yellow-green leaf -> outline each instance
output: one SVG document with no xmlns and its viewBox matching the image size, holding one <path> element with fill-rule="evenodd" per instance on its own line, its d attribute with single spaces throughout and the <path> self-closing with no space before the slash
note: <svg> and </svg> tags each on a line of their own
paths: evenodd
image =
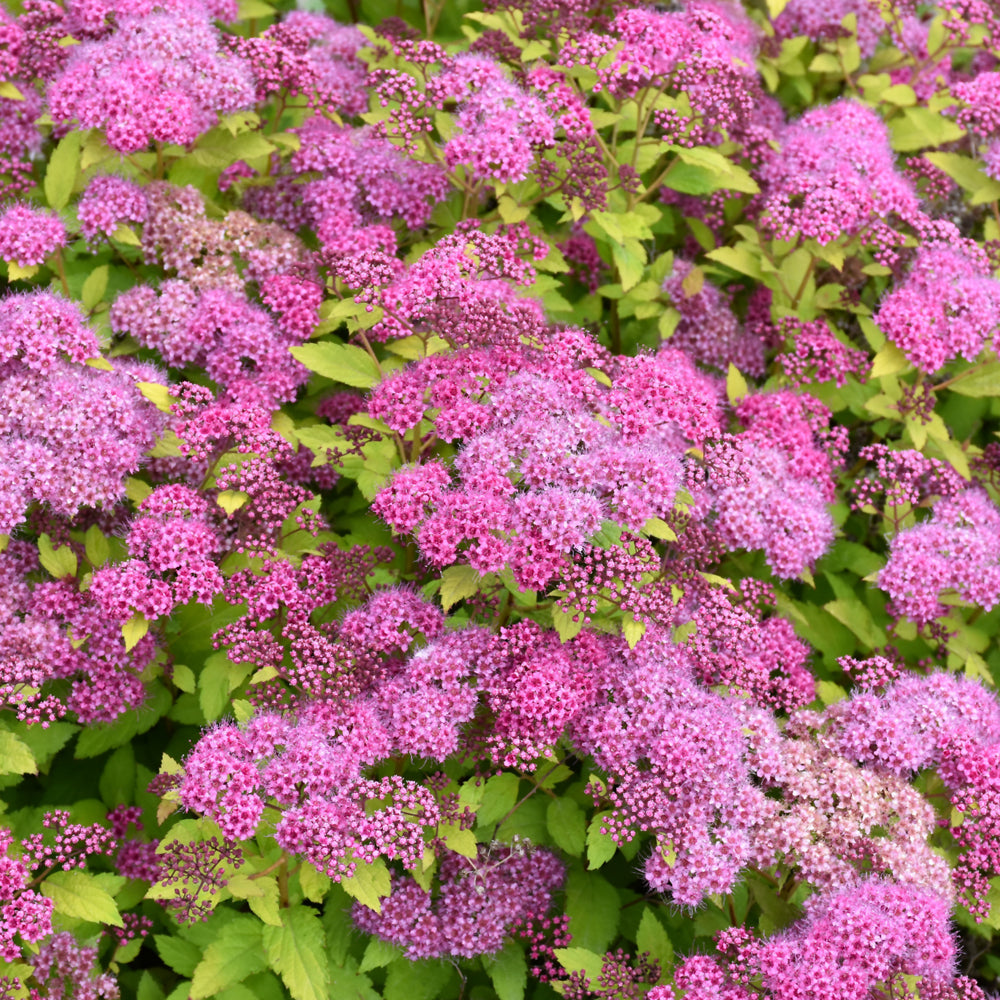
<svg viewBox="0 0 1000 1000">
<path fill-rule="evenodd" d="M 32 774 L 37 773 L 37 764 L 29 747 L 13 733 L 0 729 L 0 774 Z"/>
<path fill-rule="evenodd" d="M 39 265 L 33 265 L 22 267 L 14 261 L 7 261 L 7 267 L 9 280 L 13 281 L 29 279 L 39 272 Z"/>
<path fill-rule="evenodd" d="M 81 301 L 85 309 L 92 310 L 103 298 L 108 285 L 109 273 L 109 265 L 103 265 L 90 272 L 81 289 Z"/>
<path fill-rule="evenodd" d="M 122 627 L 122 633 L 125 644 L 126 650 L 129 651 L 134 648 L 141 639 L 147 634 L 149 627 L 149 621 L 140 613 L 135 613 Z"/>
<path fill-rule="evenodd" d="M 96 568 L 105 564 L 110 556 L 110 546 L 108 540 L 97 525 L 91 525 L 85 535 L 85 554 L 91 565 Z"/>
<path fill-rule="evenodd" d="M 467 565 L 455 565 L 445 569 L 441 576 L 440 596 L 443 608 L 447 611 L 459 601 L 474 596 L 479 590 L 481 578 L 477 570 Z"/>
<path fill-rule="evenodd" d="M 215 502 L 230 516 L 237 510 L 244 506 L 249 501 L 249 496 L 246 492 L 234 490 L 227 490 L 219 492 Z"/>
<path fill-rule="evenodd" d="M 159 410 L 169 413 L 175 400 L 171 395 L 168 386 L 153 382 L 137 382 L 136 385 L 142 395 L 156 406 Z"/>
<path fill-rule="evenodd" d="M 329 985 L 330 973 L 323 925 L 317 911 L 311 907 L 301 904 L 284 909 L 282 926 L 264 926 L 263 941 L 271 967 L 277 971 L 294 1000 L 330 1000 Z"/>
<path fill-rule="evenodd" d="M 358 864 L 355 873 L 351 878 L 341 880 L 341 885 L 347 893 L 369 908 L 378 913 L 381 913 L 381 899 L 390 894 L 390 875 L 384 860 L 380 857 L 371 864 Z"/>
<path fill-rule="evenodd" d="M 649 518 L 643 526 L 643 532 L 649 536 L 668 541 L 675 541 L 677 536 L 673 529 L 661 518 Z"/>
<path fill-rule="evenodd" d="M 62 546 L 55 550 L 48 534 L 42 534 L 38 541 L 40 563 L 53 577 L 60 579 L 76 575 L 78 562 L 76 555 L 69 546 Z"/>
<path fill-rule="evenodd" d="M 260 971 L 266 967 L 267 961 L 263 946 L 262 928 L 259 922 L 244 914 L 239 914 L 226 925 L 224 933 L 219 934 L 208 946 L 194 971 L 189 990 L 191 1000 L 210 997 Z"/>
<path fill-rule="evenodd" d="M 749 390 L 747 381 L 743 375 L 734 364 L 730 362 L 727 374 L 726 385 L 727 397 L 731 405 L 734 404 L 740 399 L 746 396 Z"/>
<path fill-rule="evenodd" d="M 380 382 L 381 376 L 378 367 L 366 351 L 357 346 L 334 342 L 325 342 L 297 346 L 290 349 L 292 355 L 309 369 L 331 380 L 357 388 L 369 388 Z"/>
<path fill-rule="evenodd" d="M 82 132 L 74 130 L 67 133 L 59 142 L 49 159 L 44 182 L 44 192 L 49 205 L 57 211 L 66 207 L 72 195 L 79 172 L 80 149 L 83 136 Z"/>
<path fill-rule="evenodd" d="M 123 922 L 113 898 L 97 881 L 93 875 L 75 869 L 70 871 L 56 871 L 49 875 L 42 884 L 40 890 L 42 894 L 53 901 L 57 913 L 69 917 L 74 917 L 96 923 L 122 927 Z"/>
<path fill-rule="evenodd" d="M 909 367 L 910 363 L 903 352 L 890 340 L 874 357 L 871 374 L 873 378 L 897 373 Z"/>
</svg>

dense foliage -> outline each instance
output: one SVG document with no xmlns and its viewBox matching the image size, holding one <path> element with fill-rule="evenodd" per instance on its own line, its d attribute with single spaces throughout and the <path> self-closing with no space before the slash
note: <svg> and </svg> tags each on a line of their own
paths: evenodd
<svg viewBox="0 0 1000 1000">
<path fill-rule="evenodd" d="M 293 10 L 256 0 L 22 0 L 0 12 L 0 997 L 262 1000 L 607 998 L 611 1000 L 980 1000 L 1000 974 L 1000 441 L 1000 8 L 986 0 L 746 0 L 645 4 L 620 0 L 359 0 Z"/>
</svg>

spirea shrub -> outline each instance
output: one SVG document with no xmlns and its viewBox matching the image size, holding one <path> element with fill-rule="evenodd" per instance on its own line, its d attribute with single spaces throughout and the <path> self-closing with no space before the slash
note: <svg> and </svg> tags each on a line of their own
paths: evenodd
<svg viewBox="0 0 1000 1000">
<path fill-rule="evenodd" d="M 1000 977 L 1000 21 L 990 2 L 767 0 L 330 0 L 23 0 L 0 9 L 0 1000 L 643 1000 L 986 1000 Z"/>
</svg>

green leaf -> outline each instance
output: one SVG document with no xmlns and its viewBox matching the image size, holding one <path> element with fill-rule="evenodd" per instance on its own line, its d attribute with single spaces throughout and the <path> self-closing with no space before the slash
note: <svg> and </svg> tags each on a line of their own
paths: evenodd
<svg viewBox="0 0 1000 1000">
<path fill-rule="evenodd" d="M 264 926 L 263 941 L 271 967 L 275 969 L 295 1000 L 328 1000 L 329 968 L 326 956 L 323 926 L 316 910 L 304 904 L 284 909 L 282 926 Z"/>
<path fill-rule="evenodd" d="M 633 288 L 642 280 L 647 262 L 646 252 L 641 242 L 632 238 L 627 238 L 623 244 L 615 243 L 611 245 L 612 255 L 619 274 L 621 287 L 626 292 Z"/>
<path fill-rule="evenodd" d="M 646 622 L 637 620 L 632 614 L 627 613 L 621 622 L 622 634 L 630 649 L 634 649 L 637 644 L 644 634 L 646 630 Z"/>
<path fill-rule="evenodd" d="M 81 301 L 85 309 L 89 311 L 102 301 L 108 284 L 109 272 L 109 265 L 103 265 L 93 269 L 84 282 L 81 291 Z"/>
<path fill-rule="evenodd" d="M 479 590 L 481 578 L 477 570 L 467 565 L 454 565 L 446 568 L 441 575 L 440 597 L 443 608 L 446 612 L 455 604 L 464 599 L 474 596 Z"/>
<path fill-rule="evenodd" d="M 75 130 L 68 133 L 62 138 L 49 159 L 44 182 L 45 195 L 49 205 L 57 211 L 67 207 L 73 192 L 79 171 L 81 141 L 84 133 Z"/>
<path fill-rule="evenodd" d="M 555 844 L 572 856 L 580 857 L 583 853 L 586 842 L 586 819 L 582 809 L 573 799 L 563 796 L 559 796 L 549 802 L 547 810 L 547 822 L 549 831 Z"/>
<path fill-rule="evenodd" d="M 560 641 L 564 643 L 569 641 L 581 632 L 583 628 L 583 615 L 579 612 L 565 612 L 557 605 L 553 605 L 551 612 L 552 616 L 553 626 L 559 635 Z"/>
<path fill-rule="evenodd" d="M 693 194 L 700 194 L 721 189 L 753 194 L 759 191 L 757 183 L 746 170 L 732 162 L 717 150 L 710 147 L 685 147 L 674 145 L 667 147 L 677 155 L 681 162 L 670 169 L 664 180 L 665 185 L 675 190 Z M 682 178 L 700 177 L 692 184 L 699 187 L 706 183 L 710 185 L 706 190 L 688 190 L 678 186 L 678 181 Z"/>
<path fill-rule="evenodd" d="M 892 148 L 898 152 L 909 152 L 928 147 L 938 146 L 958 140 L 965 134 L 963 129 L 953 120 L 938 112 L 922 106 L 906 107 L 902 115 L 897 115 L 889 121 Z M 890 94 L 905 95 L 905 91 L 899 89 L 902 85 L 888 88 L 882 95 L 885 99 Z"/>
<path fill-rule="evenodd" d="M 665 971 L 671 967 L 673 963 L 674 954 L 672 942 L 660 923 L 652 909 L 646 908 L 643 912 L 636 938 L 637 949 L 640 953 L 648 952 L 651 957 L 660 963 L 661 968 Z"/>
<path fill-rule="evenodd" d="M 389 966 L 383 993 L 384 1000 L 437 1000 L 445 995 L 443 989 L 453 974 L 452 968 L 437 961 L 426 960 L 417 962 L 401 959 Z"/>
<path fill-rule="evenodd" d="M 202 957 L 202 951 L 194 944 L 181 938 L 171 935 L 155 935 L 155 941 L 157 949 L 164 963 L 179 975 L 186 976 L 192 975 Z"/>
<path fill-rule="evenodd" d="M 604 962 L 603 955 L 597 953 L 592 950 L 576 946 L 572 947 L 555 949 L 554 953 L 561 966 L 569 973 L 581 972 L 595 985 L 601 974 Z"/>
<path fill-rule="evenodd" d="M 85 552 L 87 559 L 94 568 L 102 566 L 107 562 L 110 556 L 110 546 L 108 540 L 97 525 L 91 525 L 85 535 Z"/>
<path fill-rule="evenodd" d="M 122 928 L 123 922 L 113 898 L 97 881 L 93 875 L 77 870 L 54 872 L 45 879 L 40 888 L 41 894 L 53 900 L 56 911 L 62 915 Z"/>
<path fill-rule="evenodd" d="M 988 200 L 993 200 L 1000 196 L 1000 182 L 987 177 L 980 168 L 980 161 L 957 153 L 932 152 L 925 154 L 924 158 L 940 168 L 964 189 L 972 194 L 971 204 L 975 205 Z"/>
<path fill-rule="evenodd" d="M 398 946 L 373 936 L 369 940 L 358 970 L 363 973 L 375 969 L 382 968 L 403 957 L 402 950 Z"/>
<path fill-rule="evenodd" d="M 602 811 L 593 817 L 587 831 L 587 847 L 588 869 L 593 870 L 600 868 L 613 857 L 618 848 L 614 839 L 608 834 L 600 832 L 603 822 L 611 813 Z"/>
<path fill-rule="evenodd" d="M 1000 398 L 1000 361 L 990 361 L 981 366 L 978 366 L 959 376 L 947 388 L 960 395 L 973 398 L 994 397 Z"/>
<path fill-rule="evenodd" d="M 193 972 L 190 995 L 193 1000 L 212 996 L 227 987 L 241 982 L 249 976 L 267 967 L 266 957 L 264 953 L 261 924 L 249 916 L 241 914 L 227 924 L 219 936 L 206 948 L 203 957 Z"/>
<path fill-rule="evenodd" d="M 227 515 L 231 516 L 234 512 L 244 506 L 249 499 L 249 494 L 243 491 L 235 490 L 225 490 L 220 492 L 216 498 L 217 505 L 223 509 Z"/>
<path fill-rule="evenodd" d="M 377 384 L 381 379 L 380 371 L 374 361 L 361 347 L 335 342 L 308 344 L 290 348 L 292 355 L 309 369 L 331 380 L 357 388 L 369 388 Z"/>
<path fill-rule="evenodd" d="M 483 961 L 484 967 L 493 984 L 498 1000 L 523 1000 L 527 983 L 527 963 L 523 947 L 516 942 L 508 938 L 501 952 L 493 956 L 484 956 Z"/>
<path fill-rule="evenodd" d="M 29 747 L 14 734 L 4 729 L 0 729 L 0 774 L 37 774 L 37 765 L 34 757 Z"/>
<path fill-rule="evenodd" d="M 60 579 L 77 575 L 77 556 L 69 546 L 61 546 L 55 549 L 50 538 L 47 534 L 41 534 L 38 539 L 39 557 L 42 566 L 56 579 Z"/>
<path fill-rule="evenodd" d="M 870 610 L 855 595 L 851 594 L 826 603 L 823 607 L 830 614 L 849 629 L 863 644 L 872 649 L 885 645 L 887 641 L 886 633 L 874 623 Z"/>
<path fill-rule="evenodd" d="M 517 801 L 520 780 L 515 774 L 504 772 L 488 779 L 485 784 L 482 803 L 477 810 L 477 821 L 480 826 L 487 826 L 497 822 L 509 813 Z"/>
<path fill-rule="evenodd" d="M 573 941 L 581 947 L 603 954 L 616 936 L 619 923 L 621 902 L 617 891 L 612 884 L 594 871 L 575 870 L 570 872 L 566 882 L 566 902 L 565 911 L 569 918 L 569 930 L 573 937 Z"/>
<path fill-rule="evenodd" d="M 354 875 L 348 879 L 342 879 L 340 883 L 345 891 L 360 902 L 377 913 L 381 913 L 381 899 L 390 894 L 390 874 L 383 858 L 379 857 L 371 864 L 358 863 Z"/>
<path fill-rule="evenodd" d="M 99 783 L 99 789 L 103 802 L 111 808 L 131 803 L 136 780 L 136 765 L 134 752 L 131 744 L 126 744 L 111 754 L 102 772 Z"/>
</svg>

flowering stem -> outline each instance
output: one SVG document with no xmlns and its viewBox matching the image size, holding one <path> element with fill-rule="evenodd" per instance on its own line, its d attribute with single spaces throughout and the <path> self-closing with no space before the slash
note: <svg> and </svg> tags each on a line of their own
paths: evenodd
<svg viewBox="0 0 1000 1000">
<path fill-rule="evenodd" d="M 64 294 L 67 298 L 71 297 L 63 259 L 61 247 L 56 247 L 54 256 L 55 256 L 56 269 L 59 277 L 61 286 Z"/>
</svg>

